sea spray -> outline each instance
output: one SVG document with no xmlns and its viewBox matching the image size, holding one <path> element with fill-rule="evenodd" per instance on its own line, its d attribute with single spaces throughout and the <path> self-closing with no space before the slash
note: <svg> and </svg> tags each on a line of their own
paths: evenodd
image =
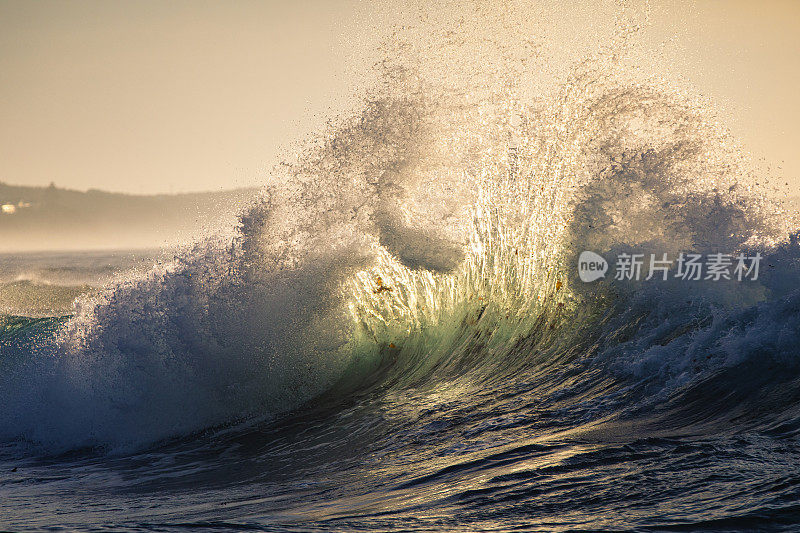
<svg viewBox="0 0 800 533">
<path fill-rule="evenodd" d="M 340 119 L 293 162 L 278 168 L 258 199 L 241 214 L 234 234 L 201 242 L 144 275 L 117 282 L 99 294 L 78 300 L 72 317 L 57 333 L 23 346 L 4 344 L 1 396 L 0 436 L 38 443 L 53 452 L 87 445 L 123 451 L 222 425 L 267 419 L 295 410 L 344 378 L 358 388 L 362 371 L 390 367 L 387 388 L 434 385 L 442 380 L 469 388 L 558 366 L 599 362 L 619 380 L 647 380 L 667 395 L 698 376 L 669 349 L 653 348 L 658 338 L 683 341 L 709 324 L 705 317 L 728 315 L 710 289 L 691 302 L 697 318 L 692 328 L 677 320 L 672 337 L 652 334 L 671 311 L 685 309 L 653 288 L 604 283 L 588 286 L 577 280 L 574 259 L 585 248 L 602 253 L 650 245 L 671 252 L 690 247 L 707 250 L 775 247 L 787 228 L 768 201 L 755 193 L 724 133 L 686 98 L 664 87 L 627 79 L 618 64 L 629 37 L 575 67 L 555 94 L 530 96 L 524 84 L 536 47 L 509 34 L 492 35 L 494 60 L 483 55 L 479 40 L 460 41 L 456 36 L 438 31 L 427 44 L 406 47 L 400 35 L 380 67 L 381 83 L 366 93 L 361 110 Z M 764 290 L 751 293 L 737 308 L 772 297 Z M 647 294 L 648 305 L 628 306 Z M 645 352 L 648 364 L 633 362 Z"/>
</svg>

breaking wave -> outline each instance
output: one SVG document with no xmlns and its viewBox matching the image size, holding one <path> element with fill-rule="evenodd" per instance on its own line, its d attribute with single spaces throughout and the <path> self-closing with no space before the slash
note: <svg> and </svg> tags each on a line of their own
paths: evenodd
<svg viewBox="0 0 800 533">
<path fill-rule="evenodd" d="M 318 398 L 346 398 L 370 392 L 388 395 L 415 390 L 491 391 L 506 383 L 536 381 L 538 393 L 571 408 L 552 428 L 575 428 L 605 420 L 637 420 L 683 427 L 696 423 L 722 424 L 742 414 L 720 391 L 760 390 L 754 426 L 793 428 L 797 421 L 797 379 L 773 379 L 781 371 L 796 376 L 800 326 L 799 247 L 786 239 L 793 227 L 792 217 L 763 193 L 734 144 L 703 107 L 661 83 L 644 83 L 621 76 L 615 49 L 577 65 L 555 94 L 529 97 L 513 54 L 506 54 L 502 70 L 478 71 L 475 63 L 459 63 L 446 76 L 423 61 L 431 52 L 398 46 L 378 68 L 381 82 L 364 95 L 360 110 L 332 125 L 293 161 L 276 170 L 265 189 L 240 216 L 236 230 L 195 244 L 177 257 L 76 301 L 70 318 L 44 320 L 6 319 L 0 326 L 0 437 L 57 452 L 89 446 L 121 453 L 212 428 L 257 425 L 296 410 Z M 576 256 L 585 249 L 610 257 L 620 253 L 760 253 L 765 257 L 758 281 L 621 281 L 610 278 L 586 285 L 577 278 Z M 444 57 L 464 45 L 442 37 L 436 50 Z"/>
</svg>

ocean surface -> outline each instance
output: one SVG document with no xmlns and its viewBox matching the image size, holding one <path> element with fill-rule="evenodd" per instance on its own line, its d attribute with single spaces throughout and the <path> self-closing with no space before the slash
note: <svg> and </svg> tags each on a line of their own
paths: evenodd
<svg viewBox="0 0 800 533">
<path fill-rule="evenodd" d="M 527 95 L 513 53 L 503 54 L 502 70 L 485 68 L 485 56 L 467 62 L 464 42 L 447 38 L 430 50 L 388 49 L 377 88 L 366 90 L 360 110 L 342 118 L 274 177 L 241 213 L 234 228 L 176 251 L 4 254 L 0 265 L 0 529 L 71 531 L 730 531 L 751 530 L 798 531 L 800 520 L 800 253 L 795 214 L 780 205 L 705 106 L 661 83 L 645 83 L 626 74 L 613 47 L 576 65 L 553 94 Z M 679 254 L 730 258 L 729 277 L 685 279 Z M 605 276 L 583 282 L 578 257 L 587 250 L 608 261 Z M 641 276 L 619 276 L 619 257 L 645 256 Z M 739 280 L 734 270 L 738 255 L 761 260 Z M 663 273 L 648 278 L 650 257 L 672 259 Z M 429 64 L 406 56 L 440 57 Z"/>
<path fill-rule="evenodd" d="M 22 315 L 30 317 L 44 317 L 70 314 L 73 308 L 72 303 L 78 296 L 95 292 L 122 276 L 145 272 L 158 260 L 170 260 L 169 249 L 86 251 L 50 251 L 7 253 L 0 253 L 0 315 Z"/>
</svg>

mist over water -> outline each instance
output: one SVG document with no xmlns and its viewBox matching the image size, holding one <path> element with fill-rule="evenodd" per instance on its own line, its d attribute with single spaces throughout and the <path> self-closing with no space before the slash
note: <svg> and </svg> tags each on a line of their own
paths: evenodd
<svg viewBox="0 0 800 533">
<path fill-rule="evenodd" d="M 510 17 L 479 7 L 448 23 L 424 19 L 394 35 L 357 112 L 341 117 L 273 175 L 230 232 L 198 242 L 174 259 L 78 299 L 69 319 L 0 321 L 0 465 L 23 465 L 1 487 L 10 526 L 42 524 L 47 517 L 17 505 L 30 498 L 62 503 L 79 483 L 98 510 L 66 512 L 63 523 L 76 528 L 100 522 L 122 528 L 243 527 L 319 530 L 582 528 L 716 527 L 746 528 L 762 522 L 788 527 L 797 491 L 798 371 L 800 251 L 788 238 L 793 222 L 700 99 L 627 69 L 625 57 L 636 56 L 637 13 L 623 8 L 610 41 L 575 65 L 553 91 L 536 92 L 527 84 L 541 66 L 538 44 Z M 584 249 L 609 257 L 619 253 L 760 253 L 765 257 L 760 279 L 745 281 L 616 281 L 611 276 L 588 285 L 577 278 L 577 256 Z"/>
</svg>

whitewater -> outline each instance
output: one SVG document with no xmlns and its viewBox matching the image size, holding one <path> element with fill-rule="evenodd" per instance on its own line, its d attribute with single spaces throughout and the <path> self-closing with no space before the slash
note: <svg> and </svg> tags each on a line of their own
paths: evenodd
<svg viewBox="0 0 800 533">
<path fill-rule="evenodd" d="M 614 41 L 576 65 L 552 93 L 538 94 L 525 85 L 526 59 L 536 52 L 508 32 L 478 19 L 456 33 L 434 32 L 427 46 L 400 40 L 387 46 L 376 85 L 366 88 L 358 111 L 339 118 L 278 169 L 232 230 L 189 245 L 178 256 L 77 299 L 66 317 L 0 317 L 0 526 L 5 529 L 126 530 L 404 531 L 793 529 L 800 495 L 800 246 L 788 236 L 798 229 L 796 216 L 778 202 L 704 103 L 660 80 L 637 80 L 619 62 L 637 31 L 622 23 Z M 756 280 L 617 280 L 612 275 L 588 284 L 578 279 L 578 255 L 587 249 L 609 258 L 622 253 L 741 253 L 764 256 Z"/>
</svg>

